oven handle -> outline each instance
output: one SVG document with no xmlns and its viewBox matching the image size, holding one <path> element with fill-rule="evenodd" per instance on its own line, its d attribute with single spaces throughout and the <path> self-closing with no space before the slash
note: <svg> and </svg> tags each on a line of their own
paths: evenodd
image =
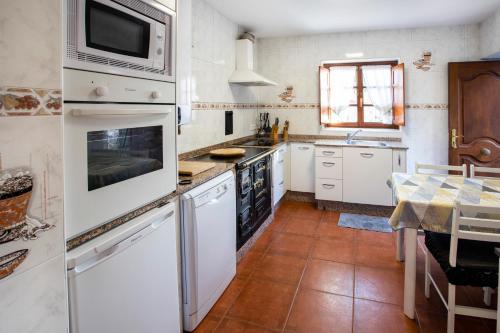
<svg viewBox="0 0 500 333">
<path fill-rule="evenodd" d="M 171 108 L 167 109 L 158 110 L 146 109 L 118 109 L 120 110 L 114 109 L 72 109 L 71 114 L 76 117 L 82 117 L 105 116 L 136 116 L 134 115 L 140 116 L 155 115 L 168 114 L 172 112 Z"/>
<path fill-rule="evenodd" d="M 270 150 L 270 151 L 257 156 L 257 157 L 241 164 L 240 167 L 242 169 L 246 168 L 253 163 L 275 152 L 275 150 Z"/>
</svg>

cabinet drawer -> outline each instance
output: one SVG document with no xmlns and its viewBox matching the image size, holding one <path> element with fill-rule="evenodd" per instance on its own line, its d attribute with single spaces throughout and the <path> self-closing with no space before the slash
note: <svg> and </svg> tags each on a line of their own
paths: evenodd
<svg viewBox="0 0 500 333">
<path fill-rule="evenodd" d="M 342 148 L 340 147 L 316 147 L 315 152 L 315 156 L 320 157 L 342 157 Z"/>
<path fill-rule="evenodd" d="M 317 200 L 340 201 L 342 201 L 342 180 L 328 179 L 321 179 L 317 178 L 315 186 L 315 197 Z"/>
<path fill-rule="evenodd" d="M 315 164 L 315 172 L 316 178 L 342 179 L 342 158 L 318 157 L 316 157 Z"/>
</svg>

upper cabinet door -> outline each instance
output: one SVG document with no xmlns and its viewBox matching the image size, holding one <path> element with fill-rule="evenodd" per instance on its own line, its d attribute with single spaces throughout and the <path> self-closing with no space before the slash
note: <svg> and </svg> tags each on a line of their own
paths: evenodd
<svg viewBox="0 0 500 333">
<path fill-rule="evenodd" d="M 393 91 L 393 124 L 399 126 L 405 126 L 405 96 L 404 73 L 404 63 L 402 63 L 392 67 Z"/>
</svg>

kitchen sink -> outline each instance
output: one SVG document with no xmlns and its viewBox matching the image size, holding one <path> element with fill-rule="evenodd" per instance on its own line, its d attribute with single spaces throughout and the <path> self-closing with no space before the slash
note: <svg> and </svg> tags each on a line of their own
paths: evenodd
<svg viewBox="0 0 500 333">
<path fill-rule="evenodd" d="M 345 142 L 349 145 L 356 145 L 382 147 L 387 147 L 387 145 L 385 142 L 375 141 L 357 140 L 353 140 L 349 142 L 347 141 Z"/>
</svg>

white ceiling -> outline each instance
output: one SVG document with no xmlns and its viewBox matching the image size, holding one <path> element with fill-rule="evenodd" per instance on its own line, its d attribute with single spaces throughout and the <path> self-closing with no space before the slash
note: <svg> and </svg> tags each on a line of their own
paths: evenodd
<svg viewBox="0 0 500 333">
<path fill-rule="evenodd" d="M 358 31 L 403 28 L 412 28 L 476 23 L 481 21 L 496 9 L 500 7 L 500 0 L 350 0 L 206 0 L 222 14 L 249 31 L 255 32 L 258 37 L 265 37 L 288 36 L 347 31 Z"/>
</svg>

